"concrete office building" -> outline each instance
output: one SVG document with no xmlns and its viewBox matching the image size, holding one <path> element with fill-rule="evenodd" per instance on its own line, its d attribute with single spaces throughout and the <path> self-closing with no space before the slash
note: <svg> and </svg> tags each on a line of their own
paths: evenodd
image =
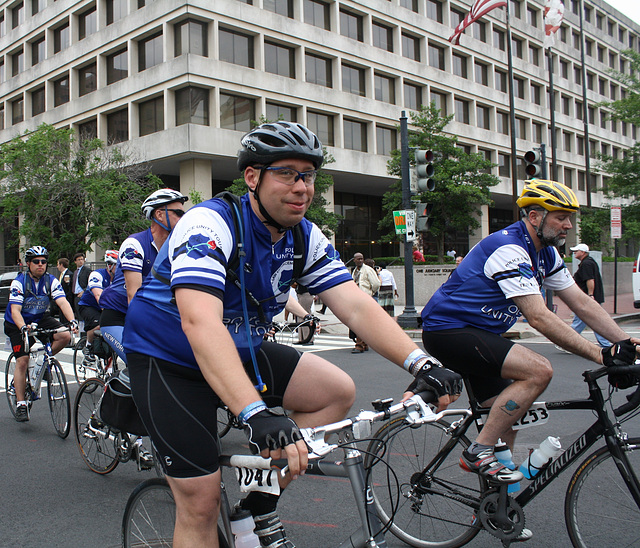
<svg viewBox="0 0 640 548">
<path fill-rule="evenodd" d="M 457 47 L 446 40 L 469 9 L 472 0 L 222 0 L 212 1 L 156 0 L 7 0 L 0 2 L 0 143 L 43 123 L 72 128 L 110 143 L 123 143 L 134 158 L 151 163 L 153 172 L 186 194 L 193 188 L 207 198 L 239 176 L 234 159 L 241 137 L 261 115 L 273 121 L 280 116 L 306 124 L 319 135 L 336 161 L 325 168 L 334 176 L 335 186 L 329 200 L 344 220 L 335 244 L 348 258 L 355 249 L 374 256 L 397 253 L 397 246 L 377 243 L 382 195 L 392 181 L 385 170 L 390 150 L 400 147 L 396 126 L 403 110 L 409 111 L 431 101 L 456 119 L 447 127 L 469 151 L 481 151 L 494 162 L 502 183 L 493 189 L 494 207 L 483 209 L 482 230 L 454 243 L 463 248 L 512 219 L 505 9 L 500 7 L 468 29 Z M 628 70 L 628 64 L 619 51 L 639 46 L 640 27 L 601 0 L 585 0 L 586 75 L 591 150 L 616 155 L 635 142 L 635 127 L 608 121 L 606 111 L 595 106 L 597 102 L 621 98 L 626 91 L 608 75 L 608 69 Z M 515 102 L 518 157 L 541 142 L 550 143 L 548 81 L 542 42 L 544 31 L 542 0 L 510 0 L 515 82 Z M 582 82 L 579 23 L 580 0 L 566 0 L 565 20 L 557 36 L 555 73 L 558 179 L 573 188 L 586 204 Z M 600 193 L 592 193 L 593 206 L 604 203 Z"/>
</svg>

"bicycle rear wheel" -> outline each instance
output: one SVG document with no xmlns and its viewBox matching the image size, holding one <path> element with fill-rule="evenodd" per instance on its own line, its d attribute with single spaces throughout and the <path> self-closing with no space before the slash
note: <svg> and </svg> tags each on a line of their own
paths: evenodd
<svg viewBox="0 0 640 548">
<path fill-rule="evenodd" d="M 124 548 L 143 547 L 171 547 L 173 543 L 173 533 L 175 522 L 175 503 L 171 491 L 165 478 L 151 478 L 138 485 L 131 494 L 127 502 L 122 523 L 122 544 Z M 228 548 L 228 544 L 219 526 L 218 528 L 219 544 L 221 548 Z"/>
<path fill-rule="evenodd" d="M 437 455 L 449 440 L 448 425 L 445 421 L 424 424 L 418 427 L 409 427 L 400 416 L 384 425 L 375 435 L 368 448 L 365 464 L 369 474 L 368 483 L 371 488 L 379 517 L 394 535 L 411 546 L 422 548 L 450 548 L 464 545 L 477 535 L 479 528 L 475 526 L 475 511 L 472 504 L 477 503 L 483 490 L 483 484 L 477 475 L 462 471 L 458 465 L 460 453 L 470 444 L 466 437 L 462 437 L 447 454 Z"/>
<path fill-rule="evenodd" d="M 609 449 L 605 446 L 591 454 L 578 468 L 569 483 L 565 500 L 565 519 L 569 535 L 573 546 L 581 548 L 591 548 L 606 546 L 613 543 L 617 546 L 640 546 L 640 509 L 633 498 L 618 469 Z M 638 477 L 640 470 L 640 438 L 631 438 L 623 449 L 629 465 L 629 472 L 634 483 L 640 488 Z"/>
<path fill-rule="evenodd" d="M 104 392 L 105 382 L 96 378 L 85 381 L 80 387 L 76 396 L 74 407 L 75 434 L 78 447 L 84 461 L 91 470 L 99 474 L 106 474 L 114 470 L 119 462 L 116 441 L 108 425 L 102 422 L 98 414 L 98 405 Z"/>
<path fill-rule="evenodd" d="M 49 406 L 53 424 L 59 436 L 64 439 L 68 436 L 70 430 L 71 418 L 70 399 L 65 375 L 59 362 L 55 358 L 49 357 L 49 369 L 46 377 L 48 394 Z"/>
</svg>

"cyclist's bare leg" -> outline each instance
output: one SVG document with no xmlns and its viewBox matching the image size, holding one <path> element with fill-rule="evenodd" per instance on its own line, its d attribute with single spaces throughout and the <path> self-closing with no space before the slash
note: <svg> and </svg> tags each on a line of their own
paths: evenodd
<svg viewBox="0 0 640 548">
<path fill-rule="evenodd" d="M 55 355 L 63 349 L 67 347 L 71 339 L 71 334 L 67 330 L 63 332 L 54 334 L 51 346 L 52 354 Z"/>
<path fill-rule="evenodd" d="M 213 474 L 191 478 L 174 478 L 166 476 L 176 503 L 176 519 L 173 542 L 174 548 L 201 546 L 218 547 L 217 525 L 220 503 L 220 470 Z"/>
<path fill-rule="evenodd" d="M 511 427 L 530 407 L 533 402 L 546 388 L 551 380 L 553 372 L 550 362 L 542 356 L 520 345 L 514 345 L 507 355 L 503 364 L 501 373 L 503 378 L 511 379 L 515 381 L 496 397 L 487 420 L 476 441 L 480 444 L 494 446 L 500 438 L 512 447 L 515 439 L 515 432 Z"/>
<path fill-rule="evenodd" d="M 26 380 L 26 376 L 28 365 L 29 357 L 27 354 L 16 359 L 16 362 L 14 374 L 14 385 L 16 396 L 16 401 L 25 401 Z"/>
</svg>

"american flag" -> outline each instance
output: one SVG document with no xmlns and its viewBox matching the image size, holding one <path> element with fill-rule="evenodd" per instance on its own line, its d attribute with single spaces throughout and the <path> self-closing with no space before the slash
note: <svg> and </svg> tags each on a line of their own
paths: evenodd
<svg viewBox="0 0 640 548">
<path fill-rule="evenodd" d="M 465 17 L 463 21 L 458 24 L 453 33 L 449 38 L 449 41 L 458 46 L 460 36 L 466 28 L 492 10 L 498 7 L 502 7 L 507 5 L 507 0 L 476 0 L 473 5 L 469 13 Z"/>
<path fill-rule="evenodd" d="M 555 42 L 555 34 L 560 27 L 564 16 L 564 5 L 562 0 L 546 0 L 544 8 L 545 36 L 543 44 L 544 48 L 553 46 Z"/>
</svg>

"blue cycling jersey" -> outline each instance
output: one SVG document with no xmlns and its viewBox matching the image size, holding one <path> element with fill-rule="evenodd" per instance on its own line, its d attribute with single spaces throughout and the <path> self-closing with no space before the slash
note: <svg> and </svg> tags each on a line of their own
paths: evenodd
<svg viewBox="0 0 640 548">
<path fill-rule="evenodd" d="M 537 252 L 524 222 L 519 221 L 498 232 L 491 234 L 476 245 L 458 266 L 447 281 L 435 292 L 421 313 L 424 331 L 435 331 L 466 327 L 474 327 L 498 334 L 506 332 L 522 314 L 512 298 L 525 295 L 540 294 L 542 285 L 556 291 L 568 288 L 574 281 L 555 247 L 546 247 Z"/>
<path fill-rule="evenodd" d="M 50 299 L 55 300 L 62 298 L 66 298 L 64 291 L 60 283 L 53 275 L 46 273 L 36 282 L 28 272 L 24 272 L 19 274 L 12 282 L 10 289 L 10 293 L 8 305 L 5 312 L 4 320 L 15 325 L 11 313 L 11 309 L 12 305 L 22 305 L 21 314 L 26 324 L 36 323 L 40 321 L 49 307 Z M 46 276 L 49 280 L 50 293 L 47 291 Z"/>
<path fill-rule="evenodd" d="M 96 309 L 101 310 L 101 307 L 96 300 L 92 290 L 94 288 L 98 288 L 105 289 L 111 285 L 111 277 L 107 269 L 105 268 L 90 272 L 91 273 L 88 280 L 87 287 L 78 303 L 79 306 L 88 306 Z M 99 300 L 102 302 L 102 295 Z"/>
<path fill-rule="evenodd" d="M 128 300 L 125 283 L 124 271 L 141 272 L 143 281 L 150 271 L 158 253 L 154 243 L 151 229 L 131 235 L 123 242 L 119 250 L 119 257 L 112 283 L 105 290 L 100 298 L 100 306 L 104 309 L 111 309 L 126 314 L 128 307 Z"/>
<path fill-rule="evenodd" d="M 152 275 L 147 278 L 131 303 L 127 314 L 123 341 L 126 353 L 135 352 L 149 355 L 192 368 L 198 368 L 195 358 L 183 331 L 177 307 L 173 299 L 173 290 L 182 286 L 223 295 L 224 305 L 223 319 L 243 361 L 250 359 L 249 344 L 258 349 L 273 317 L 284 309 L 288 297 L 293 271 L 294 237 L 288 230 L 278 242 L 272 243 L 271 234 L 252 210 L 248 194 L 242 198 L 242 214 L 247 266 L 244 270 L 246 288 L 261 304 L 265 319 L 260 318 L 258 307 L 249 300 L 247 304 L 252 338 L 249 342 L 242 308 L 241 291 L 226 275 L 226 266 L 236 248 L 234 221 L 229 204 L 222 199 L 213 199 L 191 208 L 176 226 L 160 251 Z M 350 275 L 331 244 L 317 227 L 304 218 L 301 224 L 306 244 L 305 266 L 299 282 L 315 294 L 352 279 Z"/>
</svg>

